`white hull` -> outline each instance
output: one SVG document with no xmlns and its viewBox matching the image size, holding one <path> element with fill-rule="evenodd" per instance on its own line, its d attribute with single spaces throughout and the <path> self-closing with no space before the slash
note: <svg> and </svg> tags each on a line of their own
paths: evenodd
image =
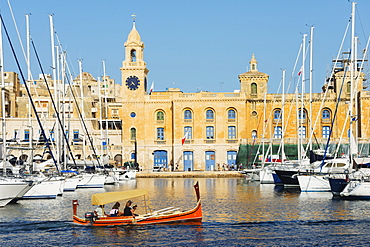
<svg viewBox="0 0 370 247">
<path fill-rule="evenodd" d="M 261 185 L 262 184 L 274 184 L 273 174 L 272 176 L 273 171 L 270 169 L 266 168 L 262 170 L 261 169 L 259 176 Z"/>
<path fill-rule="evenodd" d="M 130 170 L 125 172 L 123 173 L 125 174 L 120 174 L 119 176 L 119 180 L 122 181 L 128 180 L 131 179 L 135 179 L 136 177 L 136 171 L 132 171 Z"/>
<path fill-rule="evenodd" d="M 60 192 L 60 189 L 63 181 L 61 180 L 44 180 L 37 184 L 32 187 L 22 198 L 25 199 L 55 199 Z"/>
<path fill-rule="evenodd" d="M 298 175 L 297 177 L 298 179 L 300 188 L 302 192 L 329 192 L 332 190 L 331 189 L 328 178 L 326 176 L 316 175 Z"/>
<path fill-rule="evenodd" d="M 79 179 L 74 177 L 75 178 L 66 178 L 65 181 L 63 191 L 75 191 L 77 187 L 78 181 L 79 183 Z"/>
<path fill-rule="evenodd" d="M 92 174 L 84 174 L 80 180 L 77 185 L 77 188 L 103 188 L 104 186 L 105 181 L 105 177 L 104 175 Z"/>
<path fill-rule="evenodd" d="M 357 199 L 366 198 L 370 198 L 370 182 L 352 181 L 351 180 L 340 194 L 342 197 L 349 198 L 359 198 Z"/>
<path fill-rule="evenodd" d="M 9 179 L 5 178 L 0 180 L 0 207 L 2 207 L 6 205 L 11 201 L 16 198 L 20 196 L 31 188 L 33 187 L 29 183 L 23 180 L 19 179 Z"/>
<path fill-rule="evenodd" d="M 107 175 L 105 178 L 105 184 L 107 185 L 111 185 L 119 182 L 119 180 L 117 176 L 113 175 Z"/>
</svg>

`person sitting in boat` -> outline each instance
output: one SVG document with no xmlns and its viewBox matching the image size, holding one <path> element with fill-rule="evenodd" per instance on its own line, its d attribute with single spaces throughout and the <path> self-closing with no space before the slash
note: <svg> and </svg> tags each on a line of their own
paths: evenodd
<svg viewBox="0 0 370 247">
<path fill-rule="evenodd" d="M 135 213 L 137 206 L 138 205 L 135 205 L 131 208 L 133 208 L 133 211 L 132 211 L 134 214 L 134 216 L 139 216 L 139 215 Z"/>
<path fill-rule="evenodd" d="M 123 214 L 123 216 L 131 216 L 135 217 L 134 208 L 130 205 L 132 205 L 132 201 L 130 200 L 129 199 L 126 203 Z"/>
<path fill-rule="evenodd" d="M 109 214 L 110 214 L 111 217 L 116 217 L 121 215 L 121 213 L 119 211 L 120 204 L 121 203 L 117 202 L 113 205 L 112 209 Z"/>
<path fill-rule="evenodd" d="M 100 218 L 108 216 L 105 212 L 104 209 L 104 205 L 99 205 L 94 211 L 94 215 L 98 218 Z"/>
</svg>

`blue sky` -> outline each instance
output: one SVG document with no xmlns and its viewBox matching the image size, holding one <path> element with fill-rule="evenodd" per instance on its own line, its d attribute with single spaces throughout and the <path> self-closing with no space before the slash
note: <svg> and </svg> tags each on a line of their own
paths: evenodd
<svg viewBox="0 0 370 247">
<path fill-rule="evenodd" d="M 74 69 L 74 75 L 78 75 L 78 60 L 82 58 L 84 71 L 89 72 L 96 78 L 103 74 L 102 59 L 106 64 L 106 74 L 115 79 L 118 84 L 121 80 L 120 68 L 124 59 L 124 43 L 132 27 L 132 13 L 136 14 L 137 28 L 145 45 L 144 58 L 150 71 L 148 77 L 149 86 L 154 80 L 156 91 L 163 91 L 170 87 L 178 87 L 184 92 L 195 92 L 201 90 L 217 92 L 231 92 L 239 88 L 238 75 L 247 71 L 247 67 L 252 54 L 257 58 L 259 71 L 270 74 L 269 93 L 276 93 L 281 79 L 282 68 L 286 69 L 288 81 L 292 71 L 304 33 L 309 34 L 309 27 L 314 25 L 314 73 L 313 86 L 315 92 L 319 92 L 328 72 L 331 67 L 331 60 L 336 56 L 351 13 L 351 3 L 347 0 L 232 0 L 228 1 L 212 0 L 188 0 L 184 1 L 166 0 L 139 0 L 135 1 L 115 0 L 102 1 L 92 0 L 88 1 L 70 0 L 12 0 L 11 3 L 22 38 L 25 43 L 25 14 L 30 13 L 31 34 L 37 48 L 45 73 L 51 73 L 51 61 L 49 23 L 48 15 L 53 14 L 55 28 L 59 38 L 69 57 L 70 64 Z M 364 48 L 370 33 L 370 0 L 357 0 L 357 34 L 360 40 L 360 47 Z M 9 11 L 7 0 L 0 0 L 0 8 L 6 25 L 12 36 L 13 43 L 18 43 Z M 5 70 L 18 71 L 8 52 L 8 44 L 4 42 L 5 56 Z M 40 71 L 33 56 L 32 61 L 33 76 L 37 78 Z M 19 46 L 15 44 L 19 58 L 22 58 Z M 350 49 L 349 41 L 345 42 L 345 50 Z"/>
</svg>

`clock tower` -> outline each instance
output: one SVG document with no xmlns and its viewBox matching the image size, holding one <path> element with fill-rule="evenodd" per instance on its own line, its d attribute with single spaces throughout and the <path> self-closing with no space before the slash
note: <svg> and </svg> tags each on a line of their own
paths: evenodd
<svg viewBox="0 0 370 247">
<path fill-rule="evenodd" d="M 136 29 L 136 24 L 134 19 L 133 23 L 133 27 L 128 36 L 127 40 L 124 44 L 125 50 L 125 61 L 124 59 L 121 69 L 120 67 L 122 78 L 122 87 L 121 96 L 125 99 L 130 99 L 134 100 L 143 97 L 147 92 L 147 75 L 149 71 L 146 67 L 146 64 L 143 59 L 144 44 L 141 40 L 140 35 Z"/>
</svg>

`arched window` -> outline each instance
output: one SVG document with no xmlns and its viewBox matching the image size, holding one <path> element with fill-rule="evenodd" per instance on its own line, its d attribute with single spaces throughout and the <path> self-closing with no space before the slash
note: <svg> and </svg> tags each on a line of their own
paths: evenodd
<svg viewBox="0 0 370 247">
<path fill-rule="evenodd" d="M 131 50 L 130 54 L 131 56 L 131 62 L 136 62 L 136 50 L 132 49 L 134 50 Z"/>
<path fill-rule="evenodd" d="M 192 112 L 189 110 L 185 110 L 184 113 L 184 119 L 192 119 Z"/>
<path fill-rule="evenodd" d="M 156 120 L 164 120 L 164 112 L 162 111 L 158 111 L 156 115 Z"/>
<path fill-rule="evenodd" d="M 306 119 L 306 112 L 307 111 L 303 110 L 303 116 L 302 115 L 302 110 L 300 109 L 299 108 L 298 117 L 300 119 Z"/>
<path fill-rule="evenodd" d="M 251 86 L 251 94 L 256 95 L 257 93 L 257 84 L 256 83 L 252 83 Z"/>
<path fill-rule="evenodd" d="M 135 128 L 131 128 L 130 131 L 130 136 L 131 140 L 136 140 L 136 129 Z"/>
<path fill-rule="evenodd" d="M 330 114 L 329 110 L 326 110 L 326 109 L 322 111 L 322 119 L 330 119 Z"/>
<path fill-rule="evenodd" d="M 281 119 L 281 111 L 279 110 L 275 110 L 274 113 L 274 119 L 276 120 Z"/>
<path fill-rule="evenodd" d="M 236 118 L 236 114 L 235 110 L 231 109 L 229 110 L 228 111 L 228 119 L 235 119 Z"/>
<path fill-rule="evenodd" d="M 252 64 L 252 70 L 255 70 L 256 68 L 255 64 Z"/>
<path fill-rule="evenodd" d="M 254 130 L 252 132 L 252 137 L 253 139 L 257 138 L 257 132 L 258 131 Z"/>
<path fill-rule="evenodd" d="M 213 110 L 210 110 L 210 109 L 206 111 L 206 119 L 214 119 L 214 114 Z"/>
<path fill-rule="evenodd" d="M 351 93 L 351 85 L 350 81 L 348 82 L 347 83 L 347 93 Z"/>
</svg>

